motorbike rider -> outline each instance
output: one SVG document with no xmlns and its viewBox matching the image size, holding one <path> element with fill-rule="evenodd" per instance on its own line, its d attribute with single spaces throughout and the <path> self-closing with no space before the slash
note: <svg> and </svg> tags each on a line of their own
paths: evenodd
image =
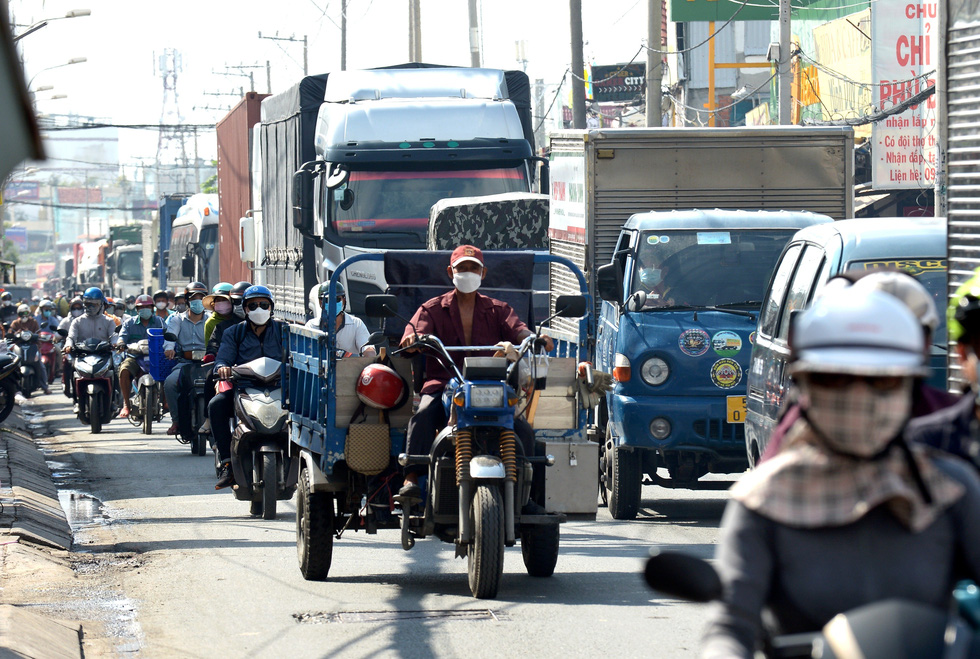
<svg viewBox="0 0 980 659">
<path fill-rule="evenodd" d="M 960 286 L 951 299 L 947 312 L 947 330 L 949 338 L 956 342 L 956 352 L 962 369 L 961 374 L 971 388 L 953 405 L 911 422 L 907 434 L 910 440 L 933 446 L 965 458 L 980 470 L 980 384 L 980 375 L 977 356 L 980 351 L 980 267 L 974 275 Z"/>
<path fill-rule="evenodd" d="M 114 322 L 117 327 L 121 327 L 122 322 L 121 318 L 117 315 L 116 304 L 112 297 L 106 297 L 105 314 Z"/>
<path fill-rule="evenodd" d="M 7 326 L 17 317 L 17 308 L 14 303 L 11 293 L 5 291 L 0 296 L 0 324 Z"/>
<path fill-rule="evenodd" d="M 136 296 L 132 295 L 128 295 L 125 300 L 125 308 L 124 312 L 126 316 L 131 316 L 129 317 L 137 316 L 138 312 L 136 308 Z"/>
<path fill-rule="evenodd" d="M 173 304 L 172 308 L 175 313 L 183 313 L 188 309 L 186 294 L 182 291 L 179 290 L 173 293 Z"/>
<path fill-rule="evenodd" d="M 58 291 L 55 296 L 54 302 L 57 314 L 63 318 L 67 316 L 69 312 L 70 304 L 69 300 L 62 291 Z"/>
<path fill-rule="evenodd" d="M 250 286 L 243 295 L 243 305 L 246 312 L 246 320 L 227 330 L 222 340 L 215 363 L 215 371 L 219 379 L 226 380 L 231 377 L 233 367 L 264 356 L 278 361 L 282 359 L 284 329 L 285 323 L 272 318 L 274 310 L 273 294 L 264 286 Z M 234 391 L 230 390 L 215 395 L 207 408 L 220 464 L 220 474 L 214 489 L 222 489 L 235 483 L 230 463 L 231 455 L 231 436 L 230 421 L 233 415 Z"/>
<path fill-rule="evenodd" d="M 376 355 L 374 346 L 367 345 L 370 333 L 364 323 L 359 318 L 345 312 L 347 301 L 345 288 L 339 280 L 336 284 L 338 313 L 335 319 L 336 344 L 338 350 L 351 355 Z M 319 284 L 317 297 L 319 308 L 318 316 L 308 321 L 305 327 L 319 330 L 323 332 L 328 332 L 327 318 L 329 297 L 329 283 Z"/>
<path fill-rule="evenodd" d="M 224 332 L 231 327 L 238 324 L 245 319 L 245 311 L 243 305 L 243 297 L 246 290 L 252 286 L 251 282 L 241 281 L 233 286 L 228 294 L 231 304 L 231 313 L 216 324 L 209 335 L 206 349 L 208 354 L 217 355 Z M 224 315 L 219 313 L 219 304 L 222 311 L 227 308 L 216 298 L 214 302 L 216 315 Z"/>
<path fill-rule="evenodd" d="M 62 319 L 56 312 L 55 303 L 50 300 L 44 300 L 39 306 L 39 312 L 35 317 L 40 330 L 46 330 L 54 333 L 58 328 Z"/>
<path fill-rule="evenodd" d="M 56 336 L 56 340 L 60 343 L 64 342 L 73 321 L 84 313 L 84 308 L 81 296 L 76 296 L 69 302 L 69 310 L 66 316 L 60 322 Z M 73 376 L 73 365 L 70 356 L 66 352 L 62 359 L 62 373 L 63 391 L 68 398 L 74 399 L 75 395 L 74 389 L 70 386 Z M 63 330 L 64 336 L 61 335 Z"/>
<path fill-rule="evenodd" d="M 39 323 L 33 316 L 30 307 L 26 304 L 22 304 L 17 307 L 17 318 L 11 323 L 10 328 L 11 333 L 14 333 L 26 330 L 36 333 L 39 329 Z"/>
<path fill-rule="evenodd" d="M 533 333 L 508 304 L 477 293 L 487 271 L 481 250 L 471 245 L 461 245 L 452 252 L 447 272 L 454 285 L 454 290 L 425 302 L 416 312 L 399 343 L 402 348 L 408 348 L 417 340 L 413 327 L 421 334 L 435 334 L 446 346 L 493 345 L 503 341 L 517 344 Z M 442 403 L 442 392 L 451 377 L 450 372 L 435 359 L 426 356 L 426 380 L 421 389 L 421 401 L 407 428 L 407 453 L 415 455 L 429 453 L 437 433 L 448 421 Z M 423 466 L 406 467 L 404 484 L 398 494 L 405 500 L 420 499 L 419 477 L 427 469 Z M 515 417 L 514 431 L 521 440 L 526 456 L 535 455 L 534 431 L 524 418 Z M 540 509 L 533 495 L 524 513 L 536 513 Z M 453 358 L 461 368 L 466 353 L 456 352 Z M 548 352 L 555 348 L 552 339 L 542 334 Z"/>
<path fill-rule="evenodd" d="M 117 347 L 122 348 L 128 347 L 135 352 L 140 341 L 149 339 L 148 329 L 153 328 L 164 330 L 165 326 L 164 320 L 154 314 L 154 306 L 152 298 L 147 295 L 140 295 L 135 302 L 137 316 L 128 316 L 123 323 L 115 343 Z M 140 377 L 144 372 L 136 358 L 127 354 L 120 365 L 119 374 L 120 387 L 123 394 L 123 409 L 119 416 L 125 418 L 129 416 L 132 390 L 132 382 Z"/>
<path fill-rule="evenodd" d="M 192 387 L 185 373 L 187 365 L 192 363 L 190 354 L 194 351 L 204 351 L 206 345 L 204 339 L 205 311 L 202 298 L 209 292 L 202 282 L 191 282 L 185 288 L 184 294 L 189 301 L 188 308 L 185 312 L 173 314 L 167 321 L 166 335 L 174 335 L 175 341 L 165 340 L 164 345 L 165 356 L 169 359 L 178 359 L 177 364 L 165 380 L 164 389 L 173 423 L 167 434 L 177 434 L 179 429 L 180 436 L 186 440 L 191 438 L 193 430 L 191 426 L 190 411 L 191 406 L 186 403 Z"/>
<path fill-rule="evenodd" d="M 209 342 L 214 330 L 221 322 L 233 317 L 231 296 L 232 284 L 227 282 L 220 282 L 213 287 L 210 295 L 206 296 L 203 301 L 205 308 L 213 312 L 206 321 L 205 326 L 205 340 L 206 344 Z"/>
<path fill-rule="evenodd" d="M 921 324 L 906 306 L 884 291 L 849 288 L 819 298 L 796 318 L 790 334 L 791 370 L 800 391 L 801 418 L 788 431 L 782 452 L 747 473 L 731 488 L 716 553 L 717 567 L 724 588 L 720 605 L 711 612 L 702 650 L 703 657 L 752 657 L 765 630 L 776 635 L 817 631 L 836 614 L 882 599 L 899 598 L 946 609 L 956 580 L 980 577 L 980 478 L 963 460 L 907 440 L 902 433 L 911 414 L 913 380 L 926 372 Z"/>
<path fill-rule="evenodd" d="M 89 287 L 81 297 L 84 309 L 84 313 L 73 320 L 70 324 L 64 350 L 66 354 L 70 353 L 74 345 L 92 338 L 108 342 L 112 339 L 116 326 L 103 312 L 105 297 L 102 291 L 96 287 Z M 71 369 L 65 368 L 66 373 Z"/>
<path fill-rule="evenodd" d="M 153 300 L 156 311 L 156 315 L 166 321 L 172 313 L 168 310 L 169 304 L 168 291 L 160 289 L 153 294 Z"/>
</svg>

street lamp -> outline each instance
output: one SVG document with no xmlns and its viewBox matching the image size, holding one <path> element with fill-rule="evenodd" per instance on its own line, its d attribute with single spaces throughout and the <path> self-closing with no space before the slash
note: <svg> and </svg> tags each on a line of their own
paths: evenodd
<svg viewBox="0 0 980 659">
<path fill-rule="evenodd" d="M 88 16 L 92 13 L 89 9 L 77 9 L 70 11 L 63 16 L 44 19 L 29 26 L 27 30 L 19 35 L 13 36 L 13 41 L 15 42 L 47 25 L 50 21 Z"/>
<path fill-rule="evenodd" d="M 42 69 L 32 76 L 27 86 L 29 90 L 37 76 L 44 72 L 63 67 L 75 64 L 87 62 L 87 57 L 74 57 L 67 62 L 62 64 L 56 65 Z"/>
</svg>

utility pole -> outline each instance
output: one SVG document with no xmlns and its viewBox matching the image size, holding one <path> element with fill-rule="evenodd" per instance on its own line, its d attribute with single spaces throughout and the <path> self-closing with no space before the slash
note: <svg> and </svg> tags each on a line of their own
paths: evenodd
<svg viewBox="0 0 980 659">
<path fill-rule="evenodd" d="M 661 89 L 662 83 L 662 43 L 662 0 L 648 0 L 648 40 L 646 75 L 646 127 L 660 127 L 662 123 L 662 109 L 661 105 L 662 97 Z"/>
<path fill-rule="evenodd" d="M 583 40 L 581 0 L 570 0 L 571 46 L 571 69 L 573 128 L 578 129 L 586 128 L 585 90 L 583 77 L 584 71 Z"/>
<path fill-rule="evenodd" d="M 791 65 L 791 12 L 790 0 L 779 0 L 779 24 L 780 32 L 778 74 L 779 81 L 778 86 L 778 124 L 783 125 L 788 125 L 792 123 L 791 114 L 791 88 L 793 79 Z"/>
<path fill-rule="evenodd" d="M 340 67 L 342 71 L 346 70 L 347 40 L 347 18 L 346 14 L 347 6 L 347 0 L 341 0 L 341 63 Z"/>
<path fill-rule="evenodd" d="M 279 37 L 278 33 L 274 36 L 263 36 L 261 32 L 258 32 L 258 38 L 279 41 L 297 42 L 302 41 L 303 44 L 303 74 L 304 76 L 308 75 L 308 42 L 307 35 L 303 36 L 302 40 L 299 39 L 294 36 L 288 38 L 284 37 Z"/>
<path fill-rule="evenodd" d="M 421 29 L 420 0 L 409 0 L 409 62 L 421 62 L 422 58 L 421 37 Z"/>
<path fill-rule="evenodd" d="M 468 0 L 469 16 L 469 36 L 471 56 L 471 66 L 478 69 L 481 65 L 481 59 L 479 29 L 479 20 L 477 6 L 477 0 Z"/>
<path fill-rule="evenodd" d="M 272 93 L 271 78 L 271 64 L 270 60 L 266 60 L 266 65 L 267 87 L 267 91 L 270 95 Z"/>
</svg>

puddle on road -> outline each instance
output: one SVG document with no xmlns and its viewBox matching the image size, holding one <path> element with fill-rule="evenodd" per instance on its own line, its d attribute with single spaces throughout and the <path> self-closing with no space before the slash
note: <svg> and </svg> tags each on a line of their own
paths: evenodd
<svg viewBox="0 0 980 659">
<path fill-rule="evenodd" d="M 485 621 L 498 622 L 510 620 L 507 614 L 489 609 L 469 610 L 369 611 L 295 613 L 291 616 L 300 624 L 368 623 L 387 622 L 398 622 L 410 620 L 435 621 L 449 620 L 458 621 Z"/>
</svg>

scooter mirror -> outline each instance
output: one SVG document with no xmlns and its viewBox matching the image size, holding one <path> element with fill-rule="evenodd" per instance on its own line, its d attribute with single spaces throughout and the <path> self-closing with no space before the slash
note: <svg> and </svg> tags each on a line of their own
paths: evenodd
<svg viewBox="0 0 980 659">
<path fill-rule="evenodd" d="M 580 318 L 586 314 L 587 304 L 585 296 L 579 295 L 561 295 L 556 299 L 555 306 L 555 311 L 558 316 L 565 318 Z"/>
<path fill-rule="evenodd" d="M 367 346 L 377 346 L 385 342 L 387 336 L 382 332 L 378 331 L 371 334 L 368 338 L 367 342 L 361 347 L 362 349 Z"/>
<path fill-rule="evenodd" d="M 393 295 L 368 295 L 365 300 L 365 314 L 370 317 L 389 317 L 395 315 L 398 310 L 398 303 L 397 298 Z"/>
<path fill-rule="evenodd" d="M 58 334 L 63 337 L 67 337 L 68 335 L 68 331 L 69 330 L 60 328 L 56 330 Z"/>
</svg>

